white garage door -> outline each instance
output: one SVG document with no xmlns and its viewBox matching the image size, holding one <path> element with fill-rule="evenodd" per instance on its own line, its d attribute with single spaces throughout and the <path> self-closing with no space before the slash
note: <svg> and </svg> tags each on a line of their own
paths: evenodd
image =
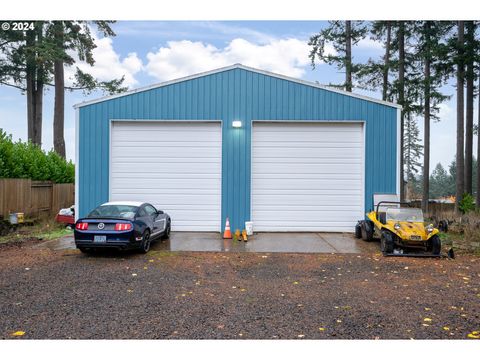
<svg viewBox="0 0 480 360">
<path fill-rule="evenodd" d="M 168 213 L 172 220 L 172 231 L 220 231 L 221 215 L 221 123 L 173 122 L 113 122 L 111 132 L 111 153 L 110 200 L 132 200 L 149 202 Z"/>
<path fill-rule="evenodd" d="M 319 231 L 352 232 L 358 219 L 363 218 L 363 155 L 363 125 L 359 123 L 259 123 L 253 124 L 252 145 L 252 219 L 255 231 Z"/>
</svg>

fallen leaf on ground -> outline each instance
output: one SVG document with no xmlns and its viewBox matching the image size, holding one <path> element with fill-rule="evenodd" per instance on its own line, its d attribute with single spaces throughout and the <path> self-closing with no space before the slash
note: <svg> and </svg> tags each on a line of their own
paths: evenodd
<svg viewBox="0 0 480 360">
<path fill-rule="evenodd" d="M 13 336 L 22 336 L 26 333 L 23 331 L 17 331 L 11 334 Z"/>
<path fill-rule="evenodd" d="M 127 293 L 128 292 L 130 293 L 134 291 L 131 289 L 127 289 Z"/>
<path fill-rule="evenodd" d="M 294 282 L 292 283 L 296 285 L 300 283 L 296 281 L 294 281 Z"/>
<path fill-rule="evenodd" d="M 299 333 L 298 338 L 303 338 L 306 336 L 304 334 L 300 334 Z"/>
<path fill-rule="evenodd" d="M 325 328 L 321 327 L 319 327 L 319 331 L 325 331 Z"/>
<path fill-rule="evenodd" d="M 451 329 L 447 326 L 445 326 L 444 325 L 443 330 L 448 331 Z"/>
<path fill-rule="evenodd" d="M 151 263 L 155 261 L 152 259 L 149 260 L 150 264 Z"/>
<path fill-rule="evenodd" d="M 474 331 L 470 333 L 466 336 L 469 338 L 478 339 L 480 339 L 480 331 Z"/>
<path fill-rule="evenodd" d="M 430 311 L 432 309 L 427 307 L 426 307 L 424 308 L 426 311 Z"/>
<path fill-rule="evenodd" d="M 426 322 L 430 322 L 433 320 L 430 318 L 424 318 L 424 321 Z"/>
<path fill-rule="evenodd" d="M 133 278 L 134 277 L 138 275 L 136 273 L 132 273 Z"/>
<path fill-rule="evenodd" d="M 336 320 L 337 323 L 341 323 L 343 321 L 339 319 Z"/>
</svg>

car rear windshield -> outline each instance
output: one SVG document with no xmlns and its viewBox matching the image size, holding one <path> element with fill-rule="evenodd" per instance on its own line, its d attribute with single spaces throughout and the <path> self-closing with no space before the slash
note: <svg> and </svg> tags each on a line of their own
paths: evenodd
<svg viewBox="0 0 480 360">
<path fill-rule="evenodd" d="M 138 208 L 137 206 L 125 205 L 105 205 L 97 207 L 86 217 L 91 218 L 96 218 L 100 217 L 105 218 L 114 218 L 133 219 Z"/>
<path fill-rule="evenodd" d="M 411 208 L 388 208 L 386 212 L 386 218 L 387 220 L 411 222 L 423 222 L 423 214 L 421 209 Z"/>
</svg>

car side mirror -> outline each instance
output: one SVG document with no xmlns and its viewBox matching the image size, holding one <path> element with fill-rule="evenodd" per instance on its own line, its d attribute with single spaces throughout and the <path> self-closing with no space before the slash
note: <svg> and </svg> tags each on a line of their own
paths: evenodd
<svg viewBox="0 0 480 360">
<path fill-rule="evenodd" d="M 157 210 L 157 215 L 160 215 L 165 213 L 161 210 Z"/>
</svg>

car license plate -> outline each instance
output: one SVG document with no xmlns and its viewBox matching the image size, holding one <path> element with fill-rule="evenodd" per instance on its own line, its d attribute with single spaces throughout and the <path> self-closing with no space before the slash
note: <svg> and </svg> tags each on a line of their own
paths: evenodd
<svg viewBox="0 0 480 360">
<path fill-rule="evenodd" d="M 417 241 L 421 240 L 421 236 L 415 235 L 411 235 L 410 238 L 410 240 L 414 240 Z"/>
<path fill-rule="evenodd" d="M 94 242 L 97 243 L 106 243 L 106 237 L 105 235 L 101 236 L 103 235 L 95 235 L 94 238 Z"/>
</svg>

